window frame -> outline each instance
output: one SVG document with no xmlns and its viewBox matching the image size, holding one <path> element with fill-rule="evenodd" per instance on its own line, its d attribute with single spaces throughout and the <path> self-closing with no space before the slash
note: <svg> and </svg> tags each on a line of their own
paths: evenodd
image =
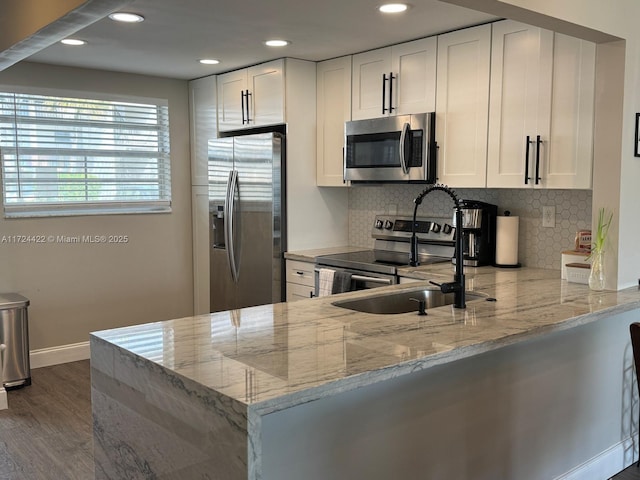
<svg viewBox="0 0 640 480">
<path fill-rule="evenodd" d="M 158 144 L 165 143 L 164 147 L 157 150 L 166 152 L 159 161 L 164 162 L 162 167 L 166 172 L 157 184 L 159 189 L 166 191 L 166 197 L 154 200 L 124 201 L 109 200 L 94 202 L 85 201 L 64 203 L 60 202 L 43 202 L 31 204 L 25 203 L 20 205 L 6 203 L 5 193 L 4 160 L 0 150 L 0 192 L 2 196 L 3 215 L 5 219 L 41 217 L 108 215 L 172 213 L 172 189 L 171 128 L 169 100 L 165 98 L 71 90 L 52 88 L 39 88 L 0 84 L 0 92 L 8 94 L 17 94 L 66 98 L 91 101 L 120 102 L 147 105 L 166 108 L 166 125 L 158 128 L 159 135 Z"/>
</svg>

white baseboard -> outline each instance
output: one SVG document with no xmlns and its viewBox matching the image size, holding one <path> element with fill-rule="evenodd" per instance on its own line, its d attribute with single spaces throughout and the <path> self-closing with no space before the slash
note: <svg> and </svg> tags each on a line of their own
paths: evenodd
<svg viewBox="0 0 640 480">
<path fill-rule="evenodd" d="M 34 350 L 30 351 L 30 363 L 32 369 L 54 365 L 75 361 L 89 359 L 90 357 L 89 341 L 79 343 L 64 345 L 56 347 Z"/>
<path fill-rule="evenodd" d="M 633 441 L 630 437 L 616 444 L 566 473 L 558 477 L 554 480 L 600 480 L 609 478 L 623 470 L 628 466 L 633 463 L 634 457 Z"/>
</svg>

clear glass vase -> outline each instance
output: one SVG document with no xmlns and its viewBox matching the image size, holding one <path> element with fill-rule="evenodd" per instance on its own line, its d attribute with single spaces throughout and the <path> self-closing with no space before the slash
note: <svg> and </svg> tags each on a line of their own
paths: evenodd
<svg viewBox="0 0 640 480">
<path fill-rule="evenodd" d="M 592 252 L 592 260 L 590 273 L 589 280 L 589 286 L 591 290 L 599 291 L 604 290 L 605 283 L 604 260 L 604 251 L 598 251 L 596 252 Z"/>
</svg>

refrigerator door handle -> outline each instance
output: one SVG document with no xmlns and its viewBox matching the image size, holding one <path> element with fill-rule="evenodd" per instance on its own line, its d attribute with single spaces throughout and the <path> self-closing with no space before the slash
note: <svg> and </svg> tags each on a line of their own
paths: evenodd
<svg viewBox="0 0 640 480">
<path fill-rule="evenodd" d="M 231 170 L 229 174 L 224 210 L 225 220 L 225 240 L 227 247 L 227 257 L 233 281 L 237 283 L 239 278 L 238 269 L 235 251 L 234 237 L 235 225 L 235 195 L 238 183 L 238 172 L 235 170 Z"/>
</svg>

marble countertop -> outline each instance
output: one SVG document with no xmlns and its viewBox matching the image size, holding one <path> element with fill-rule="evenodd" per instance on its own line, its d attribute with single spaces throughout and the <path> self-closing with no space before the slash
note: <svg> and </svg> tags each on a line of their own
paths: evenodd
<svg viewBox="0 0 640 480">
<path fill-rule="evenodd" d="M 443 280 L 452 277 L 452 265 L 441 265 L 402 269 L 401 275 L 413 277 L 421 282 L 286 303 L 262 306 L 96 332 L 92 336 L 195 381 L 245 405 L 256 414 L 262 415 L 338 393 L 478 354 L 556 331 L 567 329 L 640 307 L 640 291 L 636 288 L 613 292 L 592 292 L 587 286 L 560 280 L 560 271 L 525 268 L 518 269 L 470 268 L 466 269 L 467 289 L 497 299 L 494 303 L 482 298 L 467 302 L 467 309 L 461 310 L 448 306 L 428 310 L 428 316 L 418 316 L 416 312 L 392 315 L 379 315 L 356 312 L 332 305 L 336 300 L 385 294 L 402 290 L 412 290 L 427 285 L 427 279 Z"/>
</svg>

